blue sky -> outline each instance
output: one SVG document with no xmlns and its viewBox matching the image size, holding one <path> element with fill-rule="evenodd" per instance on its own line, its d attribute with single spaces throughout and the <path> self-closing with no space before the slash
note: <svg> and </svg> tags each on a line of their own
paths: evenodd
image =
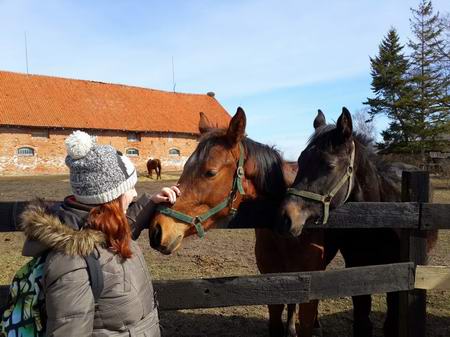
<svg viewBox="0 0 450 337">
<path fill-rule="evenodd" d="M 174 60 L 176 91 L 198 93 L 215 92 L 217 98 L 232 115 L 239 105 L 246 111 L 248 120 L 247 134 L 255 140 L 275 145 L 290 159 L 296 159 L 312 130 L 312 122 L 319 107 L 324 111 L 329 121 L 336 120 L 343 105 L 354 111 L 362 108 L 362 103 L 370 94 L 370 69 L 369 56 L 376 55 L 379 43 L 392 25 L 397 29 L 403 42 L 410 36 L 409 23 L 410 7 L 417 7 L 418 0 L 266 1 L 262 0 L 128 1 L 46 1 L 0 0 L 0 70 L 26 72 L 23 32 L 27 32 L 29 68 L 30 73 L 126 84 L 172 91 L 172 56 Z M 449 0 L 434 0 L 435 10 L 450 12 Z M 380 131 L 385 125 L 386 121 L 380 117 L 375 124 Z"/>
</svg>

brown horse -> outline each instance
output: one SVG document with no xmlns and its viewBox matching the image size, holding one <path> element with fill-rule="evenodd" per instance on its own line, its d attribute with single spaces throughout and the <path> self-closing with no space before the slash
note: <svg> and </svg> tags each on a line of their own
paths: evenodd
<svg viewBox="0 0 450 337">
<path fill-rule="evenodd" d="M 146 168 L 147 166 L 148 175 L 151 179 L 152 177 L 152 171 L 154 170 L 157 176 L 156 180 L 157 179 L 161 179 L 161 162 L 159 159 L 155 159 L 151 158 L 147 161 Z"/>
<path fill-rule="evenodd" d="M 249 224 L 257 224 L 272 227 L 276 221 L 281 201 L 289 184 L 293 181 L 296 171 L 290 164 L 283 161 L 278 151 L 266 145 L 261 144 L 245 137 L 246 116 L 243 110 L 239 108 L 226 129 L 213 129 L 205 116 L 201 115 L 199 126 L 202 136 L 196 149 L 187 162 L 178 183 L 182 194 L 168 213 L 166 209 L 161 211 L 170 215 L 160 214 L 154 218 L 149 231 L 151 246 L 165 254 L 169 254 L 179 248 L 184 237 L 198 233 L 200 235 L 214 225 L 230 219 L 230 214 L 237 208 L 237 212 L 231 221 Z M 287 238 L 277 234 L 268 229 L 257 229 L 255 251 L 258 268 L 262 273 L 300 271 L 317 269 L 323 259 L 323 250 L 317 240 L 317 235 L 313 231 L 303 233 L 300 237 Z M 300 320 L 300 331 L 303 337 L 311 336 L 317 313 L 317 302 L 301 305 L 299 316 Z M 282 320 L 283 305 L 269 305 L 269 324 L 270 336 L 287 336 Z M 295 317 L 295 304 L 288 305 L 288 336 L 296 336 Z M 175 219 L 170 212 L 177 212 Z"/>
<path fill-rule="evenodd" d="M 326 125 L 325 117 L 320 110 L 314 122 L 315 131 L 307 146 L 298 159 L 299 170 L 287 197 L 283 203 L 281 220 L 279 227 L 280 231 L 291 233 L 294 237 L 303 232 L 303 225 L 307 222 L 326 221 L 329 207 L 317 199 L 329 200 L 331 209 L 341 206 L 346 201 L 360 202 L 364 201 L 383 202 L 401 201 L 401 170 L 412 170 L 412 166 L 400 163 L 389 164 L 380 160 L 373 151 L 371 141 L 362 135 L 353 133 L 351 114 L 344 107 L 336 125 Z M 400 241 L 397 230 L 389 229 L 362 229 L 340 230 L 325 230 L 324 240 L 327 265 L 340 249 L 347 267 L 381 264 L 400 262 Z M 353 296 L 354 317 L 353 332 L 354 337 L 372 337 L 372 324 L 369 318 L 371 307 L 371 295 Z M 398 337 L 398 293 L 387 293 L 387 312 L 384 327 L 385 336 Z M 431 231 L 427 233 L 430 250 L 437 238 L 437 231 Z"/>
</svg>

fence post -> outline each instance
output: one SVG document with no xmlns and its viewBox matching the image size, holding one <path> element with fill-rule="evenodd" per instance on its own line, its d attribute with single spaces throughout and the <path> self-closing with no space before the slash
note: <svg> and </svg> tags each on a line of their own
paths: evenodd
<svg viewBox="0 0 450 337">
<path fill-rule="evenodd" d="M 411 290 L 400 294 L 399 332 L 401 337 L 425 337 L 426 333 L 426 290 Z M 404 171 L 402 175 L 402 201 L 419 202 L 429 202 L 430 198 L 429 177 L 429 173 L 425 171 Z M 402 261 L 410 261 L 415 263 L 415 265 L 423 265 L 427 263 L 427 251 L 426 232 L 419 230 L 419 223 L 418 228 L 411 230 L 403 230 L 401 242 L 401 255 Z"/>
</svg>

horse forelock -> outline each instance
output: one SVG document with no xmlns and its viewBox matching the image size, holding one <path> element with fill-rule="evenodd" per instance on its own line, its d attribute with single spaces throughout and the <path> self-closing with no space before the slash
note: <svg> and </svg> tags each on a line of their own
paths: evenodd
<svg viewBox="0 0 450 337">
<path fill-rule="evenodd" d="M 310 136 L 307 142 L 307 146 L 313 145 L 314 144 L 318 142 L 323 142 L 324 140 L 328 140 L 330 135 L 331 131 L 336 129 L 336 125 L 331 124 L 327 124 L 316 129 L 314 133 Z"/>
</svg>

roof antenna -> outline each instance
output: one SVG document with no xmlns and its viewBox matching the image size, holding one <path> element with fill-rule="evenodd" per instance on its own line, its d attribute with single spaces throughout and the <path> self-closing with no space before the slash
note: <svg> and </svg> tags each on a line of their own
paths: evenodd
<svg viewBox="0 0 450 337">
<path fill-rule="evenodd" d="M 174 62 L 174 58 L 172 55 L 172 77 L 173 87 L 173 91 L 175 94 L 175 89 L 176 85 L 175 81 L 175 77 Z"/>
<path fill-rule="evenodd" d="M 26 72 L 28 76 L 29 73 L 28 59 L 27 44 L 27 35 L 25 30 L 24 34 L 25 38 L 25 51 L 26 67 Z"/>
</svg>

